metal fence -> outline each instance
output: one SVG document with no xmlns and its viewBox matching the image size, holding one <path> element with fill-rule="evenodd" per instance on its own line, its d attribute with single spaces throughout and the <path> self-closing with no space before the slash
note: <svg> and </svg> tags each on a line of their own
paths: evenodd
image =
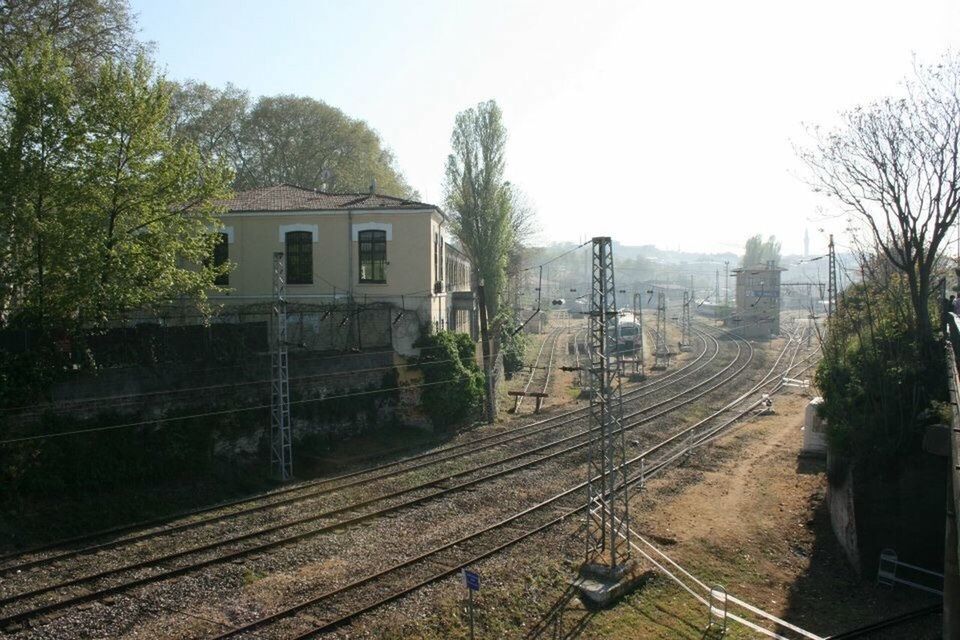
<svg viewBox="0 0 960 640">
<path fill-rule="evenodd" d="M 960 637 L 960 555 L 960 537 L 957 532 L 960 528 L 960 376 L 958 376 L 957 361 L 960 356 L 960 326 L 956 315 L 948 313 L 947 332 L 948 341 L 946 350 L 948 381 L 952 411 L 952 418 L 950 426 L 950 465 L 945 546 L 943 596 L 944 638 L 956 639 Z"/>
</svg>

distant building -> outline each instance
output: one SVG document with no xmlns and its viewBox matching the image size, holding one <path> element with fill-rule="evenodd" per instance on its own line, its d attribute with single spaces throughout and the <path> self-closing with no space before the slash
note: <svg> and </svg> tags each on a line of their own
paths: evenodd
<svg viewBox="0 0 960 640">
<path fill-rule="evenodd" d="M 781 273 L 786 270 L 771 263 L 733 269 L 736 280 L 736 308 L 733 315 L 728 321 L 728 326 L 744 337 L 765 338 L 780 332 Z"/>
<path fill-rule="evenodd" d="M 474 325 L 474 299 L 472 291 L 472 268 L 466 256 L 450 243 L 449 219 L 438 206 L 374 193 L 333 194 L 286 184 L 237 192 L 232 198 L 218 203 L 222 206 L 220 240 L 213 260 L 233 263 L 234 269 L 217 283 L 227 291 L 210 296 L 212 301 L 225 304 L 248 304 L 272 298 L 273 253 L 284 253 L 288 302 L 318 305 L 352 303 L 393 307 L 397 310 L 395 323 L 415 321 L 432 332 L 447 328 L 470 333 Z M 402 351 L 409 351 L 411 338 L 397 348 Z"/>
</svg>

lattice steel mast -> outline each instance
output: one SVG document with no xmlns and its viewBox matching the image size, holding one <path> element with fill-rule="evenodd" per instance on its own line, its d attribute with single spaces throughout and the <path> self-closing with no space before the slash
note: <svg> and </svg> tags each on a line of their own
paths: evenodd
<svg viewBox="0 0 960 640">
<path fill-rule="evenodd" d="M 681 328 L 681 344 L 680 349 L 687 350 L 692 346 L 692 325 L 690 311 L 692 296 L 685 290 L 683 294 L 682 311 L 680 320 Z"/>
<path fill-rule="evenodd" d="M 654 368 L 660 370 L 666 369 L 669 364 L 669 353 L 666 340 L 667 321 L 666 316 L 666 297 L 664 291 L 658 292 L 656 328 L 656 348 L 654 353 L 655 359 Z"/>
<path fill-rule="evenodd" d="M 828 254 L 828 318 L 832 317 L 833 314 L 836 309 L 837 295 L 836 258 L 834 241 L 831 233 L 829 237 Z"/>
<path fill-rule="evenodd" d="M 292 478 L 292 440 L 289 395 L 288 354 L 286 303 L 286 275 L 284 253 L 278 252 L 273 255 L 273 314 L 274 329 L 271 336 L 271 422 L 270 439 L 272 475 L 279 480 L 286 481 Z"/>
<path fill-rule="evenodd" d="M 622 425 L 622 404 L 619 372 L 617 366 L 617 344 L 619 317 L 616 302 L 611 238 L 598 236 L 592 240 L 593 258 L 591 304 L 589 319 L 590 353 L 591 416 L 600 434 L 591 446 L 588 464 L 588 522 L 586 542 L 586 562 L 615 570 L 631 558 L 627 533 L 629 526 L 628 501 L 625 465 L 625 443 Z"/>
<path fill-rule="evenodd" d="M 645 377 L 644 331 L 642 305 L 642 294 L 635 292 L 633 296 L 634 315 L 634 319 L 639 326 L 639 330 L 634 342 L 634 358 L 635 373 Z"/>
</svg>

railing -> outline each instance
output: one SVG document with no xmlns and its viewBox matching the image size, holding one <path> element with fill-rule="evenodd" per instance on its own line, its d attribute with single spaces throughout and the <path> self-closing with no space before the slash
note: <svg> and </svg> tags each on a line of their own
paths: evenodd
<svg viewBox="0 0 960 640">
<path fill-rule="evenodd" d="M 957 360 L 960 355 L 960 320 L 955 314 L 949 313 L 946 321 L 948 343 L 946 347 L 948 384 L 952 409 L 949 443 L 950 454 L 949 459 L 950 466 L 945 544 L 944 577 L 944 637 L 952 640 L 960 638 L 960 556 L 960 472 L 960 376 L 958 376 Z"/>
</svg>

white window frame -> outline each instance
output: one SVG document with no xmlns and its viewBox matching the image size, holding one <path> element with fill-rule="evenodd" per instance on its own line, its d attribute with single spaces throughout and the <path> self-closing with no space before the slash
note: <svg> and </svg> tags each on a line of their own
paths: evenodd
<svg viewBox="0 0 960 640">
<path fill-rule="evenodd" d="M 352 241 L 357 242 L 360 231 L 368 231 L 372 230 L 381 231 L 385 231 L 386 241 L 392 241 L 392 223 L 363 222 L 365 223 L 353 223 L 351 231 Z"/>
<path fill-rule="evenodd" d="M 278 240 L 280 244 L 285 244 L 286 240 L 286 234 L 290 232 L 310 232 L 311 234 L 312 243 L 318 243 L 318 225 L 314 224 L 306 224 L 299 223 L 295 224 L 280 225 L 279 228 Z"/>
</svg>

